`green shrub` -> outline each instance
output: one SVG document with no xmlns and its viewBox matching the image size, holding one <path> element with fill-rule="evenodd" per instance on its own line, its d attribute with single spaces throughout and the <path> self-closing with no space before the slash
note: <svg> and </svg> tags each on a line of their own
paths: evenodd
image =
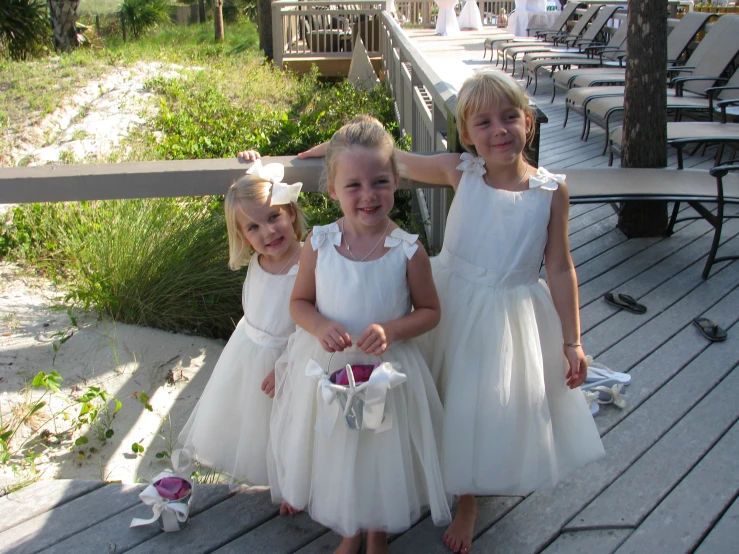
<svg viewBox="0 0 739 554">
<path fill-rule="evenodd" d="M 241 291 L 244 271 L 229 271 L 226 227 L 220 198 L 185 198 L 181 199 L 151 199 L 27 205 L 14 208 L 13 223 L 5 235 L 14 242 L 16 258 L 21 256 L 53 278 L 66 280 L 71 300 L 122 322 L 212 337 L 229 337 L 240 315 Z"/>
<path fill-rule="evenodd" d="M 51 35 L 46 2 L 39 0 L 0 0 L 0 45 L 4 48 L 12 59 L 23 60 L 46 51 L 49 44 Z"/>
<path fill-rule="evenodd" d="M 128 29 L 135 38 L 139 38 L 150 28 L 163 25 L 170 22 L 170 11 L 171 3 L 167 0 L 122 0 L 119 10 L 119 14 Z"/>
</svg>

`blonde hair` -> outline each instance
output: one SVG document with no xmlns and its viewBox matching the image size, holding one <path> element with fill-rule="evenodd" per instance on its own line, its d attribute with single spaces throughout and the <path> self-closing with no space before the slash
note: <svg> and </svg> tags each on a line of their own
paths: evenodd
<svg viewBox="0 0 739 554">
<path fill-rule="evenodd" d="M 355 117 L 333 134 L 327 147 L 324 165 L 324 170 L 321 180 L 321 186 L 323 190 L 330 191 L 336 172 L 337 161 L 343 152 L 352 147 L 357 146 L 380 150 L 388 153 L 394 177 L 399 177 L 399 167 L 394 152 L 395 144 L 394 140 L 378 119 L 368 115 L 360 115 Z"/>
<path fill-rule="evenodd" d="M 237 220 L 236 213 L 245 202 L 254 201 L 263 201 L 270 195 L 271 183 L 256 175 L 245 175 L 233 183 L 226 193 L 224 205 L 225 216 L 228 234 L 229 250 L 229 266 L 232 270 L 236 270 L 248 264 L 253 253 L 253 249 L 239 227 Z M 307 229 L 304 212 L 296 202 L 288 204 L 276 206 L 289 208 L 296 217 L 292 223 L 295 239 L 301 241 Z"/>
<path fill-rule="evenodd" d="M 527 134 L 526 143 L 529 147 L 532 145 L 535 133 L 535 115 L 529 104 L 528 98 L 521 87 L 512 77 L 505 73 L 492 70 L 478 71 L 464 82 L 457 97 L 456 114 L 457 131 L 464 148 L 473 154 L 478 155 L 473 144 L 465 144 L 462 138 L 469 117 L 482 110 L 490 107 L 499 105 L 502 98 L 508 99 L 512 105 L 523 111 L 525 116 L 531 118 L 531 126 Z"/>
</svg>

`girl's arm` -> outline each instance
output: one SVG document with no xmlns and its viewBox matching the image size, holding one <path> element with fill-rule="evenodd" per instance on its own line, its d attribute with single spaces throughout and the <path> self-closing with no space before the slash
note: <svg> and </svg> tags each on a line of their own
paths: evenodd
<svg viewBox="0 0 739 554">
<path fill-rule="evenodd" d="M 545 251 L 545 265 L 548 282 L 555 307 L 561 321 L 564 342 L 563 349 L 569 365 L 567 376 L 567 385 L 571 388 L 579 387 L 584 381 L 587 375 L 587 363 L 583 349 L 580 343 L 580 331 L 578 289 L 577 277 L 569 249 L 568 227 L 569 195 L 567 187 L 564 183 L 557 188 L 552 199 L 551 213 L 548 231 L 548 239 Z"/>
<path fill-rule="evenodd" d="M 349 336 L 343 326 L 324 317 L 319 313 L 316 307 L 316 291 L 315 272 L 318 253 L 311 246 L 311 232 L 306 239 L 301 253 L 298 273 L 290 300 L 290 314 L 294 321 L 301 327 L 318 338 L 323 348 L 328 352 L 341 351 L 352 344 Z"/>
<path fill-rule="evenodd" d="M 451 185 L 455 191 L 463 174 L 455 168 L 460 164 L 460 154 L 443 153 L 428 155 L 419 155 L 396 149 L 394 151 L 398 163 L 401 167 L 401 176 L 425 183 L 443 185 Z M 328 143 L 322 143 L 304 152 L 299 153 L 298 158 L 324 157 Z"/>
<path fill-rule="evenodd" d="M 416 337 L 434 328 L 440 320 L 440 304 L 433 281 L 429 258 L 421 243 L 417 241 L 418 250 L 408 262 L 407 267 L 407 277 L 411 300 L 414 310 L 407 316 L 381 324 L 374 324 L 369 326 L 358 341 L 357 345 L 365 352 L 379 355 L 383 353 L 393 341 Z"/>
</svg>

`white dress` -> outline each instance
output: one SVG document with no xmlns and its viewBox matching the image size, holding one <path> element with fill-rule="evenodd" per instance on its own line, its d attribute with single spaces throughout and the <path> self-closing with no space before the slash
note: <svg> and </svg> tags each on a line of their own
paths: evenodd
<svg viewBox="0 0 739 554">
<path fill-rule="evenodd" d="M 415 340 L 395 341 L 381 357 L 407 376 L 407 381 L 387 392 L 384 406 L 391 428 L 377 431 L 349 429 L 335 402 L 327 404 L 318 389 L 318 379 L 305 373 L 311 359 L 332 372 L 349 363 L 364 363 L 378 360 L 354 347 L 332 356 L 322 349 L 317 338 L 298 326 L 276 368 L 277 386 L 271 424 L 273 455 L 270 460 L 270 483 L 274 502 L 286 501 L 297 509 L 307 509 L 314 520 L 345 536 L 352 536 L 363 530 L 405 531 L 430 507 L 434 522 L 441 524 L 448 522 L 450 515 L 438 458 L 438 447 L 443 411 L 428 368 Z M 342 242 L 338 223 L 314 227 L 311 244 L 318 253 L 316 269 L 316 302 L 319 313 L 343 325 L 355 343 L 369 324 L 397 319 L 410 313 L 411 305 L 406 273 L 407 261 L 416 252 L 415 236 L 396 228 L 384 241 L 388 251 L 378 260 L 357 263 L 344 257 L 334 247 Z"/>
<path fill-rule="evenodd" d="M 245 482 L 252 485 L 264 485 L 268 484 L 267 461 L 270 416 L 273 402 L 261 389 L 262 382 L 286 347 L 288 338 L 296 327 L 289 314 L 289 301 L 298 268 L 296 263 L 286 275 L 274 275 L 262 269 L 255 254 L 250 260 L 242 294 L 244 314 L 225 347 L 197 404 L 179 437 L 179 442 L 193 451 L 198 461 L 207 466 L 215 468 L 229 476 L 232 482 Z"/>
<path fill-rule="evenodd" d="M 460 13 L 458 20 L 458 25 L 460 29 L 467 29 L 482 30 L 483 28 L 482 17 L 481 19 L 478 3 L 474 0 L 466 0 L 465 4 Z"/>
<path fill-rule="evenodd" d="M 529 190 L 513 192 L 491 188 L 481 179 L 485 171 L 483 159 L 464 153 L 459 168 L 464 171 L 448 216 L 442 252 L 432 260 L 434 279 L 441 300 L 442 318 L 439 326 L 424 337 L 427 355 L 445 409 L 442 450 L 442 465 L 446 489 L 451 494 L 522 495 L 542 486 L 551 486 L 567 472 L 604 455 L 603 445 L 581 390 L 570 390 L 564 382 L 568 366 L 563 353 L 561 324 L 546 283 L 538 278 L 546 244 L 552 196 L 559 184 L 542 168 L 530 180 Z"/>
</svg>

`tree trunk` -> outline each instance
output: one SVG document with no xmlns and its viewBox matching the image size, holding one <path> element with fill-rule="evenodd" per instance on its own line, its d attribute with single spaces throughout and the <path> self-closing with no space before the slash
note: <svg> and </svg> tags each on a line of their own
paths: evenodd
<svg viewBox="0 0 739 554">
<path fill-rule="evenodd" d="M 55 50 L 58 51 L 68 52 L 79 46 L 79 41 L 77 36 L 76 25 L 78 13 L 79 0 L 48 0 L 49 10 L 54 42 Z"/>
<path fill-rule="evenodd" d="M 628 0 L 628 16 L 626 84 L 621 167 L 640 168 L 658 168 L 666 166 L 667 158 L 666 107 L 667 7 L 665 0 Z M 665 202 L 630 201 L 625 203 L 619 215 L 618 227 L 629 237 L 664 236 L 667 226 L 667 206 Z"/>
<path fill-rule="evenodd" d="M 214 0 L 214 15 L 215 37 L 215 41 L 224 41 L 224 36 L 223 11 L 222 12 L 223 4 L 223 0 Z"/>
<path fill-rule="evenodd" d="M 199 3 L 199 22 L 201 23 L 205 23 L 206 21 L 206 17 L 205 0 L 199 0 L 198 5 Z"/>
<path fill-rule="evenodd" d="M 260 46 L 268 60 L 272 60 L 273 56 L 272 16 L 271 4 L 273 0 L 257 0 L 257 22 L 259 33 Z"/>
</svg>

